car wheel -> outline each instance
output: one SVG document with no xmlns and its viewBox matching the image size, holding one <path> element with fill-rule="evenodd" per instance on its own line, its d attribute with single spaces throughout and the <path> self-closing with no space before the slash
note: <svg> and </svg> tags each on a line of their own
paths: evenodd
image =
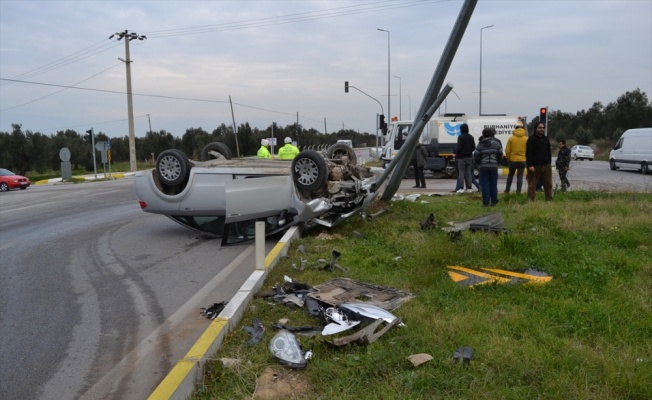
<svg viewBox="0 0 652 400">
<path fill-rule="evenodd" d="M 336 143 L 328 148 L 326 151 L 327 158 L 332 159 L 340 159 L 343 157 L 348 157 L 349 163 L 353 165 L 357 165 L 357 157 L 355 152 L 352 148 L 345 144 L 340 143 Z"/>
<path fill-rule="evenodd" d="M 322 156 L 317 152 L 313 150 L 305 150 L 301 152 L 293 159 L 291 168 L 293 180 L 298 188 L 307 191 L 313 191 L 321 188 L 326 184 L 328 171 L 326 162 Z"/>
<path fill-rule="evenodd" d="M 615 171 L 616 169 L 617 171 L 617 167 L 614 159 L 611 159 L 609 163 L 610 165 L 610 169 Z"/>
<path fill-rule="evenodd" d="M 6 182 L 0 182 L 0 192 L 3 192 L 8 191 L 8 186 Z"/>
<path fill-rule="evenodd" d="M 211 142 L 202 149 L 201 156 L 201 161 L 208 161 L 214 159 L 222 159 L 220 158 L 231 159 L 232 157 L 232 153 L 226 144 L 219 142 Z"/>
<path fill-rule="evenodd" d="M 169 186 L 175 186 L 181 184 L 188 176 L 190 169 L 190 163 L 186 155 L 182 151 L 175 149 L 171 149 L 162 152 L 158 157 L 156 163 L 156 169 L 162 183 Z"/>
<path fill-rule="evenodd" d="M 650 171 L 649 170 L 648 164 L 646 162 L 642 162 L 641 165 L 641 173 L 645 175 L 649 174 Z"/>
<path fill-rule="evenodd" d="M 573 160 L 577 160 L 577 155 L 573 155 L 572 158 Z"/>
</svg>

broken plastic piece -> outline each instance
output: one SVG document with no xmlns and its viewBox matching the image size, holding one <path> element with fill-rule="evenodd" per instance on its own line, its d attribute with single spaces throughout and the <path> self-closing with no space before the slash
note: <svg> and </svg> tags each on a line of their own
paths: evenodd
<svg viewBox="0 0 652 400">
<path fill-rule="evenodd" d="M 322 331 L 322 335 L 326 336 L 342 332 L 360 324 L 360 321 L 349 321 L 348 317 L 343 313 L 339 310 L 335 308 L 327 308 L 324 313 L 327 321 L 333 321 L 326 325 Z"/>
<path fill-rule="evenodd" d="M 361 316 L 373 319 L 381 319 L 388 323 L 394 322 L 398 318 L 391 313 L 377 306 L 371 304 L 361 303 L 348 303 L 339 305 L 339 309 L 340 308 L 347 310 Z"/>
<path fill-rule="evenodd" d="M 355 342 L 363 345 L 372 343 L 394 326 L 401 323 L 401 319 L 397 318 L 393 323 L 388 324 L 377 332 L 376 330 L 383 322 L 382 318 L 377 320 L 349 336 L 340 338 L 336 338 L 329 344 L 339 347 Z"/>
<path fill-rule="evenodd" d="M 272 339 L 269 345 L 269 349 L 273 356 L 280 362 L 293 368 L 306 368 L 307 362 L 303 354 L 300 346 L 294 335 L 290 332 L 286 330 L 280 330 Z"/>
<path fill-rule="evenodd" d="M 224 309 L 227 304 L 227 302 L 221 302 L 219 303 L 214 303 L 209 307 L 205 308 L 201 308 L 201 312 L 200 310 L 201 315 L 208 319 L 213 319 Z"/>
<path fill-rule="evenodd" d="M 473 358 L 474 352 L 473 348 L 469 347 L 459 347 L 455 352 L 453 356 L 454 361 L 457 362 L 461 359 L 463 362 L 463 364 L 469 364 L 472 358 Z"/>
<path fill-rule="evenodd" d="M 250 337 L 249 344 L 255 344 L 259 342 L 262 338 L 265 330 L 263 325 L 259 318 L 254 317 L 252 320 L 252 326 L 246 326 L 242 328 L 249 333 Z"/>
<path fill-rule="evenodd" d="M 420 354 L 416 354 L 408 356 L 408 359 L 415 367 L 420 365 L 433 359 L 434 358 L 430 355 L 425 353 L 418 353 Z"/>
</svg>

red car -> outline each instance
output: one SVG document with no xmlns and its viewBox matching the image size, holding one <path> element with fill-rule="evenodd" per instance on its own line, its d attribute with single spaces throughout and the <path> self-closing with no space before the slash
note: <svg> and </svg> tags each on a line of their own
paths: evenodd
<svg viewBox="0 0 652 400">
<path fill-rule="evenodd" d="M 30 180 L 27 177 L 14 174 L 14 173 L 4 168 L 0 168 L 0 192 L 4 192 L 13 189 L 19 189 L 23 190 L 30 186 L 31 184 Z"/>
</svg>

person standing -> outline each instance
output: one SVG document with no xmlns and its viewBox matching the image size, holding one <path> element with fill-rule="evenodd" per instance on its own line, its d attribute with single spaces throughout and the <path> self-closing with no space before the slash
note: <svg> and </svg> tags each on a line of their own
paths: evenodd
<svg viewBox="0 0 652 400">
<path fill-rule="evenodd" d="M 498 203 L 497 185 L 498 177 L 498 167 L 503 155 L 503 150 L 501 142 L 495 138 L 491 128 L 485 128 L 482 133 L 483 137 L 472 154 L 479 171 L 480 177 L 480 185 L 482 193 L 482 199 L 483 207 L 494 206 Z"/>
<path fill-rule="evenodd" d="M 549 139 L 545 134 L 545 124 L 539 122 L 536 127 L 534 134 L 528 138 L 526 145 L 526 163 L 528 170 L 527 176 L 528 188 L 528 199 L 533 202 L 536 198 L 537 181 L 541 180 L 544 190 L 546 201 L 552 201 L 552 187 L 551 148 Z"/>
<path fill-rule="evenodd" d="M 288 160 L 292 160 L 299 152 L 298 148 L 292 144 L 292 140 L 289 136 L 284 139 L 285 145 L 279 149 L 278 154 L 278 159 Z"/>
<path fill-rule="evenodd" d="M 508 176 L 506 182 L 505 193 L 510 193 L 512 183 L 515 172 L 517 173 L 516 188 L 516 193 L 520 195 L 523 181 L 523 174 L 526 167 L 526 145 L 528 138 L 522 122 L 520 119 L 516 125 L 516 127 L 506 144 L 505 155 L 508 162 Z"/>
<path fill-rule="evenodd" d="M 412 156 L 412 164 L 414 172 L 415 184 L 414 188 L 426 188 L 424 171 L 425 163 L 427 156 L 427 152 L 424 146 L 417 142 L 417 145 Z"/>
<path fill-rule="evenodd" d="M 557 155 L 556 164 L 556 168 L 558 172 L 560 179 L 561 187 L 561 191 L 566 191 L 567 187 L 570 187 L 570 183 L 567 178 L 567 174 L 569 170 L 571 155 L 570 149 L 566 145 L 565 140 L 560 140 L 558 146 L 559 144 L 559 150 Z"/>
<path fill-rule="evenodd" d="M 268 149 L 269 144 L 268 140 L 263 138 L 262 140 L 261 138 L 261 146 L 257 153 L 257 157 L 260 158 L 271 158 L 271 155 Z"/>
<path fill-rule="evenodd" d="M 473 153 L 476 147 L 474 138 L 469 132 L 469 125 L 465 123 L 460 126 L 460 131 L 461 133 L 458 139 L 455 155 L 456 157 L 458 169 L 458 185 L 460 188 L 456 193 L 460 193 L 464 192 L 464 184 L 465 184 L 467 192 L 472 192 L 472 179 Z"/>
</svg>

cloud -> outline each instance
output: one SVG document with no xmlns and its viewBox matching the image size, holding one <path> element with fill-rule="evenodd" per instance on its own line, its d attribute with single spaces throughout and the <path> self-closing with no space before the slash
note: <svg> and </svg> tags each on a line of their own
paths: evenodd
<svg viewBox="0 0 652 400">
<path fill-rule="evenodd" d="M 434 0 L 381 2 L 329 1 L 29 1 L 0 1 L 0 78 L 12 78 L 43 67 L 47 72 L 24 79 L 67 86 L 93 76 L 79 86 L 123 92 L 116 94 L 69 89 L 38 101 L 33 100 L 61 89 L 33 84 L 0 82 L 0 111 L 31 101 L 28 105 L 0 112 L 0 131 L 11 131 L 11 123 L 23 123 L 23 128 L 52 134 L 57 129 L 95 125 L 113 137 L 127 134 L 125 64 L 109 69 L 125 56 L 123 42 L 108 41 L 109 35 L 126 29 L 149 36 L 147 42 L 131 41 L 130 52 L 137 136 L 143 136 L 149 128 L 147 113 L 155 130 L 164 129 L 181 136 L 186 128 L 200 126 L 209 131 L 223 123 L 231 125 L 230 95 L 237 123 L 250 122 L 254 127 L 265 128 L 274 121 L 284 126 L 298 121 L 305 127 L 323 131 L 326 118 L 328 132 L 344 127 L 373 133 L 380 108 L 387 114 L 387 33 L 376 28 L 390 30 L 390 56 L 391 114 L 406 118 L 419 107 L 463 2 Z M 652 1 L 568 1 L 479 1 L 445 81 L 454 83 L 456 95 L 450 95 L 445 104 L 446 111 L 477 115 L 479 103 L 480 53 L 481 27 L 495 25 L 482 31 L 482 112 L 535 116 L 541 105 L 573 113 L 599 101 L 606 104 L 636 87 L 652 96 Z M 344 94 L 344 80 L 373 98 L 354 90 Z M 145 97 L 140 94 L 162 95 L 170 98 Z M 56 60 L 65 60 L 54 70 Z"/>
</svg>

